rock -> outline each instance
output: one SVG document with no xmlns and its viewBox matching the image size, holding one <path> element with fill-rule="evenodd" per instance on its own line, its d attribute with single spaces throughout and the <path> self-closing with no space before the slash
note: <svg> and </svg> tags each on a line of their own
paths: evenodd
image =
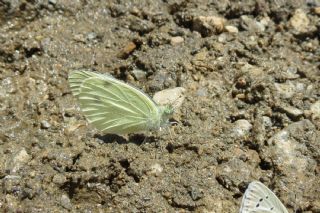
<svg viewBox="0 0 320 213">
<path fill-rule="evenodd" d="M 238 28 L 234 26 L 228 25 L 229 26 L 225 26 L 225 30 L 230 33 L 235 34 L 237 34 L 239 32 Z"/>
<path fill-rule="evenodd" d="M 0 97 L 5 97 L 9 95 L 9 94 L 13 94 L 16 93 L 17 89 L 16 83 L 15 82 L 13 78 L 9 77 L 6 77 L 8 78 L 4 78 L 1 82 L 0 87 Z"/>
<path fill-rule="evenodd" d="M 156 103 L 163 106 L 167 105 L 171 105 L 174 109 L 179 108 L 182 104 L 184 100 L 185 97 L 184 92 L 185 94 L 185 89 L 182 87 L 175 87 L 177 88 L 170 89 L 166 89 L 158 92 L 154 94 L 153 99 Z"/>
<path fill-rule="evenodd" d="M 161 172 L 162 174 L 163 168 L 159 163 L 154 163 L 156 164 L 151 165 L 150 172 L 150 174 L 152 174 L 156 176 L 158 176 Z"/>
<path fill-rule="evenodd" d="M 310 121 L 305 119 L 301 121 L 293 123 L 277 133 L 268 140 L 267 143 L 270 147 L 269 152 L 264 152 L 272 159 L 277 159 L 272 162 L 281 170 L 281 171 L 289 176 L 294 173 L 296 176 L 298 172 L 302 174 L 306 172 L 308 169 L 313 168 L 317 163 L 304 154 L 308 149 L 303 141 L 303 137 L 301 135 L 309 136 L 310 138 L 314 137 L 310 134 L 314 134 L 315 127 Z M 308 143 L 313 143 L 312 141 L 308 141 Z"/>
<path fill-rule="evenodd" d="M 320 15 L 320 6 L 313 8 L 313 12 L 318 15 Z"/>
<path fill-rule="evenodd" d="M 9 170 L 11 175 L 17 172 L 31 159 L 30 155 L 28 154 L 24 148 L 21 149 L 21 150 L 13 154 L 12 158 L 9 160 L 6 166 L 7 169 L 5 170 Z"/>
<path fill-rule="evenodd" d="M 135 19 L 131 20 L 130 27 L 129 25 L 130 30 L 138 32 L 141 34 L 143 34 L 151 32 L 155 27 L 155 25 L 151 22 L 147 20 L 142 20 L 138 18 L 133 18 Z"/>
<path fill-rule="evenodd" d="M 246 15 L 242 15 L 240 18 L 241 22 L 240 21 L 240 26 L 244 29 L 251 32 L 264 32 L 265 30 L 265 25 L 253 19 Z"/>
<path fill-rule="evenodd" d="M 319 100 L 310 106 L 310 110 L 312 114 L 312 117 L 313 119 L 320 118 L 320 100 Z"/>
<path fill-rule="evenodd" d="M 132 73 L 135 79 L 139 81 L 140 80 L 144 80 L 146 77 L 146 72 L 142 70 L 138 69 L 134 69 L 133 71 L 132 69 Z"/>
<path fill-rule="evenodd" d="M 69 210 L 72 209 L 72 205 L 70 200 L 68 196 L 66 195 L 62 195 L 60 201 L 61 206 L 64 207 L 64 208 Z"/>
<path fill-rule="evenodd" d="M 303 115 L 303 111 L 297 108 L 290 106 L 284 106 L 280 108 L 291 118 L 294 119 L 296 119 Z"/>
<path fill-rule="evenodd" d="M 298 73 L 298 69 L 295 67 L 288 67 L 284 75 L 285 78 L 289 80 L 291 80 L 296 79 L 300 77 Z"/>
<path fill-rule="evenodd" d="M 49 4 L 55 5 L 57 3 L 56 0 L 49 0 L 49 2 L 48 0 Z"/>
<path fill-rule="evenodd" d="M 41 121 L 40 125 L 42 129 L 48 129 L 52 126 L 51 125 L 48 121 L 44 120 L 42 121 Z"/>
<path fill-rule="evenodd" d="M 67 180 L 65 176 L 61 174 L 58 174 L 54 175 L 54 176 L 52 180 L 53 182 L 54 183 L 60 186 L 64 184 Z"/>
<path fill-rule="evenodd" d="M 22 193 L 21 184 L 21 180 L 22 182 L 21 176 L 13 175 L 8 175 L 6 176 L 5 176 L 2 183 L 4 192 L 7 194 L 13 194 L 18 195 Z"/>
<path fill-rule="evenodd" d="M 184 42 L 184 38 L 180 36 L 174 36 L 176 37 L 172 37 L 170 41 L 171 45 L 173 45 L 173 46 Z"/>
<path fill-rule="evenodd" d="M 223 31 L 226 20 L 223 18 L 216 16 L 200 16 L 195 18 L 194 17 L 193 23 L 193 27 L 192 25 L 193 30 L 200 32 L 202 36 L 211 36 L 211 35 L 220 33 Z"/>
<path fill-rule="evenodd" d="M 301 33 L 307 32 L 309 28 L 309 25 L 310 21 L 307 16 L 305 12 L 301 9 L 297 9 L 292 17 L 291 16 L 290 22 L 291 26 L 297 31 Z"/>
<path fill-rule="evenodd" d="M 287 99 L 293 97 L 293 96 L 296 92 L 296 86 L 290 81 L 288 81 L 284 83 L 276 83 L 274 84 L 277 92 L 282 98 L 286 98 Z"/>
<path fill-rule="evenodd" d="M 264 126 L 267 127 L 272 127 L 272 121 L 270 117 L 266 116 L 262 116 Z"/>
<path fill-rule="evenodd" d="M 117 55 L 117 57 L 124 59 L 126 59 L 129 55 L 133 53 L 133 52 L 137 47 L 135 43 L 134 42 L 130 42 L 126 44 Z"/>
<path fill-rule="evenodd" d="M 241 137 L 245 136 L 249 133 L 252 128 L 252 124 L 248 121 L 244 119 L 240 119 L 234 122 L 234 128 L 233 126 L 232 131 L 236 137 Z"/>
</svg>

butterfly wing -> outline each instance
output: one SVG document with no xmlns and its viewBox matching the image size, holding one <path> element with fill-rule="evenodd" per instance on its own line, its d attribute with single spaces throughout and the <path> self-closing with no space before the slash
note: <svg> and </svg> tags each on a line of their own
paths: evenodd
<svg viewBox="0 0 320 213">
<path fill-rule="evenodd" d="M 91 123 L 98 129 L 104 133 L 124 134 L 129 133 L 149 130 L 150 129 L 156 129 L 160 127 L 160 111 L 157 105 L 145 94 L 139 90 L 123 82 L 116 79 L 109 75 L 105 75 L 83 70 L 71 72 L 69 79 L 70 87 L 73 93 L 78 99 L 81 109 L 90 123 Z"/>
<path fill-rule="evenodd" d="M 262 183 L 257 181 L 252 181 L 249 185 L 243 197 L 241 207 L 240 209 L 240 213 L 288 213 L 287 209 L 285 207 L 282 203 L 272 191 L 263 184 Z"/>
</svg>

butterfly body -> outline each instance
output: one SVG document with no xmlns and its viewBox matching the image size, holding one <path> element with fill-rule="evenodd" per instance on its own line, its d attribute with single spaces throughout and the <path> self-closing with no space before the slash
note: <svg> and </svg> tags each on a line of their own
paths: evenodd
<svg viewBox="0 0 320 213">
<path fill-rule="evenodd" d="M 249 185 L 243 197 L 241 206 L 240 211 L 240 213 L 288 213 L 287 209 L 285 207 L 273 192 L 263 184 L 262 183 L 257 181 L 252 181 Z"/>
<path fill-rule="evenodd" d="M 173 112 L 173 108 L 169 106 L 159 106 L 147 95 L 138 89 L 112 77 L 112 76 L 84 70 L 73 71 L 69 76 L 69 82 L 72 93 L 78 99 L 80 107 L 89 122 L 93 124 L 98 129 L 104 133 L 123 134 L 153 130 L 157 130 L 162 126 L 168 123 L 168 119 Z"/>
</svg>

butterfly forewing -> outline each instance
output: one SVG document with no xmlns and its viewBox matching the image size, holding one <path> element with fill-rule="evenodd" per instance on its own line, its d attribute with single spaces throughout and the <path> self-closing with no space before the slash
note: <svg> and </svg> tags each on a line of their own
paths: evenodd
<svg viewBox="0 0 320 213">
<path fill-rule="evenodd" d="M 98 129 L 105 133 L 109 133 L 122 134 L 155 129 L 160 127 L 160 118 L 158 106 L 145 94 L 139 90 L 120 81 L 110 76 L 87 71 L 74 71 L 69 78 L 70 86 L 73 93 L 78 99 L 82 110 L 90 123 L 91 123 Z"/>
<path fill-rule="evenodd" d="M 241 206 L 240 211 L 240 213 L 288 213 L 288 212 L 284 206 L 274 193 L 264 185 L 260 182 L 256 181 L 252 181 L 254 182 L 250 183 L 243 197 Z"/>
</svg>

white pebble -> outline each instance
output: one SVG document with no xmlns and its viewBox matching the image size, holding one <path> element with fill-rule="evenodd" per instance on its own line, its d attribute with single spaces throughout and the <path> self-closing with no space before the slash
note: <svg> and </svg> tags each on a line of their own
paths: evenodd
<svg viewBox="0 0 320 213">
<path fill-rule="evenodd" d="M 163 106 L 166 105 L 171 105 L 174 109 L 179 108 L 182 104 L 184 100 L 185 97 L 184 92 L 185 94 L 185 89 L 182 87 L 175 87 L 177 88 L 167 89 L 163 90 L 158 92 L 154 94 L 153 99 L 156 103 Z"/>
</svg>

